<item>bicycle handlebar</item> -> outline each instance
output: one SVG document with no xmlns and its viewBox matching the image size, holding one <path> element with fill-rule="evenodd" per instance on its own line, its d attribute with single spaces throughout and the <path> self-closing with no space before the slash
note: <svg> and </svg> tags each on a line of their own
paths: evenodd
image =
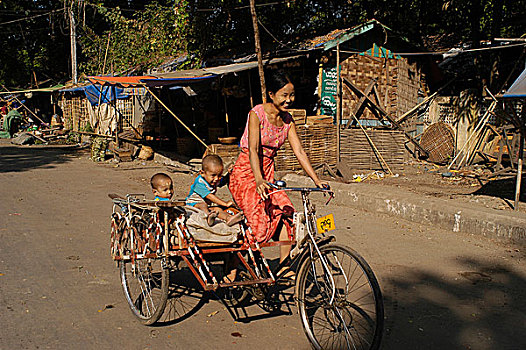
<svg viewBox="0 0 526 350">
<path fill-rule="evenodd" d="M 286 183 L 283 181 L 275 181 L 275 183 L 268 183 L 271 187 L 275 189 L 275 191 L 270 192 L 269 195 L 273 194 L 280 191 L 295 191 L 304 193 L 317 192 L 327 193 L 330 196 L 326 203 L 327 205 L 334 197 L 334 191 L 331 190 L 329 185 L 324 185 L 324 188 L 316 187 L 286 187 Z"/>
<path fill-rule="evenodd" d="M 330 185 L 326 185 L 322 188 L 318 187 L 287 187 L 285 182 L 283 181 L 276 181 L 273 183 L 268 183 L 271 187 L 277 190 L 293 191 L 308 192 L 334 192 L 330 189 Z"/>
</svg>

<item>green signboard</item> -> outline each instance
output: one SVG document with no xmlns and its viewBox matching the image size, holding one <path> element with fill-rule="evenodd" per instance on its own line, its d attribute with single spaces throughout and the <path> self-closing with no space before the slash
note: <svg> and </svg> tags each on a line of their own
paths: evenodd
<svg viewBox="0 0 526 350">
<path fill-rule="evenodd" d="M 337 73 L 336 66 L 332 68 L 324 68 L 322 74 L 321 97 L 321 114 L 324 115 L 336 116 L 336 111 L 337 77 Z"/>
</svg>

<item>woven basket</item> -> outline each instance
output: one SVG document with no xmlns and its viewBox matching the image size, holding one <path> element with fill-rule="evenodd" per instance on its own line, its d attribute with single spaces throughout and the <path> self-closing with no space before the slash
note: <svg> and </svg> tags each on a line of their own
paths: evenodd
<svg viewBox="0 0 526 350">
<path fill-rule="evenodd" d="M 427 151 L 429 156 L 427 160 L 431 162 L 440 163 L 445 163 L 453 156 L 455 148 L 455 138 L 453 129 L 447 124 L 440 121 L 429 126 L 423 133 L 420 140 L 420 145 Z"/>
</svg>

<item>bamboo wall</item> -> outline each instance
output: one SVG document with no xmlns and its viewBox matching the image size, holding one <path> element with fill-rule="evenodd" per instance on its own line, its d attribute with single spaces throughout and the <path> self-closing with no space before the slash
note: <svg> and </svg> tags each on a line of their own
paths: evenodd
<svg viewBox="0 0 526 350">
<path fill-rule="evenodd" d="M 89 121 L 89 116 L 88 112 L 89 102 L 86 97 L 75 97 L 67 98 L 63 95 L 58 103 L 63 113 L 64 128 L 67 130 L 78 131 L 84 130 Z"/>
<path fill-rule="evenodd" d="M 134 110 L 132 97 L 125 99 L 117 99 L 117 103 L 116 105 L 117 109 L 120 113 L 119 118 L 119 129 L 128 128 L 133 126 L 133 112 Z"/>
<path fill-rule="evenodd" d="M 315 125 L 296 125 L 298 135 L 313 167 L 325 163 L 331 166 L 335 166 L 337 162 L 336 145 L 336 126 L 332 124 L 319 124 Z M 275 159 L 277 171 L 296 171 L 302 169 L 295 156 L 288 142 L 279 150 Z"/>
<path fill-rule="evenodd" d="M 351 168 L 355 169 L 382 170 L 382 166 L 377 157 L 374 150 L 361 129 L 349 129 L 341 131 L 341 152 L 340 154 L 342 161 L 348 161 Z M 396 130 L 368 129 L 367 133 L 384 159 L 392 170 L 398 169 L 402 167 L 404 163 L 406 155 L 405 148 L 405 137 L 403 132 Z"/>
<path fill-rule="evenodd" d="M 90 102 L 84 96 L 66 97 L 63 95 L 58 103 L 60 108 L 62 109 L 65 130 L 80 131 L 85 130 L 86 125 L 89 123 L 89 113 L 88 108 L 91 108 Z M 130 127 L 133 121 L 133 102 L 131 98 L 126 99 L 117 99 L 117 108 L 120 113 L 119 120 L 119 129 L 121 130 Z"/>
</svg>

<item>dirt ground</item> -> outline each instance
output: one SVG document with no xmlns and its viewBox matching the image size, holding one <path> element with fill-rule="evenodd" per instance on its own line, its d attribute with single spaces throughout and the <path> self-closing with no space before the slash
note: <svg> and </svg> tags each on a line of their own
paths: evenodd
<svg viewBox="0 0 526 350">
<path fill-rule="evenodd" d="M 172 173 L 165 167 L 154 162 L 92 163 L 86 151 L 16 147 L 0 141 L 0 295 L 0 348 L 10 349 L 65 348 L 199 349 L 204 348 L 230 349 L 234 348 L 309 349 L 294 302 L 285 303 L 279 312 L 270 314 L 255 304 L 240 311 L 240 317 L 234 319 L 213 296 L 198 295 L 188 303 L 188 315 L 176 321 L 166 321 L 155 327 L 144 327 L 134 319 L 123 296 L 117 270 L 109 255 L 109 227 L 111 208 L 107 193 L 145 193 L 151 197 L 148 180 L 154 172 L 169 172 L 175 181 L 176 197 L 184 197 L 193 179 L 191 175 Z M 525 253 L 522 246 L 502 244 L 486 238 L 449 232 L 383 215 L 332 205 L 324 206 L 321 199 L 318 208 L 319 216 L 332 212 L 336 219 L 336 242 L 352 247 L 363 255 L 377 274 L 385 298 L 386 322 L 382 349 L 526 349 L 526 302 L 523 297 L 526 281 Z M 401 177 L 376 181 L 379 186 L 413 186 Z M 473 186 L 459 186 L 447 195 L 463 195 Z M 269 251 L 267 255 L 273 260 L 277 252 Z M 421 185 L 431 192 L 430 185 Z M 222 190 L 220 196 L 228 195 Z"/>
</svg>

